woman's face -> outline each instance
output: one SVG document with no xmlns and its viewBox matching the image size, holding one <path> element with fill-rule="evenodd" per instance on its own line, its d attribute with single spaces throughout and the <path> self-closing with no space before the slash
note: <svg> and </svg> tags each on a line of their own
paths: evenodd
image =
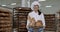
<svg viewBox="0 0 60 32">
<path fill-rule="evenodd" d="M 39 10 L 39 6 L 38 5 L 34 5 L 34 11 L 38 11 Z"/>
</svg>

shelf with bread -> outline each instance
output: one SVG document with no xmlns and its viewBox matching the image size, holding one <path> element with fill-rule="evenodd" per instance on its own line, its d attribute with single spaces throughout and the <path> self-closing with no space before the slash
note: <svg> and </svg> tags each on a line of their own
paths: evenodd
<svg viewBox="0 0 60 32">
<path fill-rule="evenodd" d="M 6 9 L 0 8 L 0 28 L 1 26 L 0 32 L 12 32 L 12 14 L 10 10 Z"/>
<path fill-rule="evenodd" d="M 16 7 L 14 8 L 14 21 L 16 24 L 13 25 L 16 25 L 17 27 L 16 27 L 18 29 L 18 31 L 20 31 L 20 32 L 25 32 L 26 31 L 27 32 L 27 29 L 26 30 L 27 16 L 29 12 L 31 11 L 31 9 L 27 7 Z M 15 21 L 15 20 L 17 20 Z M 16 24 L 17 24 L 17 25 Z"/>
<path fill-rule="evenodd" d="M 45 30 L 48 31 L 56 31 L 56 23 L 55 18 L 55 14 L 46 14 L 44 15 L 45 17 L 46 26 Z"/>
</svg>

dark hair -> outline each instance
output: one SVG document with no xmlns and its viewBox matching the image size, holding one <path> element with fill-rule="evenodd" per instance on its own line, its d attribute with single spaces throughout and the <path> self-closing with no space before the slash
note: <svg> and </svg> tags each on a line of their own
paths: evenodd
<svg viewBox="0 0 60 32">
<path fill-rule="evenodd" d="M 38 15 L 42 14 L 40 13 L 42 12 L 38 10 Z"/>
</svg>

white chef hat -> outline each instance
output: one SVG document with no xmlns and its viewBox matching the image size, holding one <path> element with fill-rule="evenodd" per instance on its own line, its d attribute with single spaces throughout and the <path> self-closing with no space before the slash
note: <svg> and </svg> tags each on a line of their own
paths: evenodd
<svg viewBox="0 0 60 32">
<path fill-rule="evenodd" d="M 34 10 L 33 6 L 34 8 L 34 5 L 38 5 L 40 8 L 41 4 L 37 1 L 34 1 L 31 5 L 31 9 Z"/>
</svg>

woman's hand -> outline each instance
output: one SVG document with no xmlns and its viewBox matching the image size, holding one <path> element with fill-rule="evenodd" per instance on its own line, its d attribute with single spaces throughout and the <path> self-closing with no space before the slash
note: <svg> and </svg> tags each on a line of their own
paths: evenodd
<svg viewBox="0 0 60 32">
<path fill-rule="evenodd" d="M 32 27 L 36 26 L 35 25 L 35 19 L 33 17 L 30 21 L 30 22 L 29 26 Z"/>
<path fill-rule="evenodd" d="M 35 19 L 33 17 L 31 20 L 32 23 L 35 23 Z"/>
<path fill-rule="evenodd" d="M 45 29 L 45 26 L 43 26 L 43 29 Z"/>
</svg>

